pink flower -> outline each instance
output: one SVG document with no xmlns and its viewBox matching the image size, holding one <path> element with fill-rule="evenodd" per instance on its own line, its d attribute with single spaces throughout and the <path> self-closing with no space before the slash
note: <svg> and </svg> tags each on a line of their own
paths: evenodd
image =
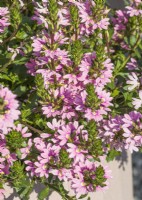
<svg viewBox="0 0 142 200">
<path fill-rule="evenodd" d="M 70 170 L 64 168 L 60 169 L 59 170 L 57 169 L 50 169 L 49 172 L 50 173 L 58 177 L 60 181 L 66 181 L 71 177 L 71 173 Z"/>
<path fill-rule="evenodd" d="M 33 43 L 32 45 L 34 53 L 35 52 L 40 52 L 41 51 L 43 47 L 46 43 L 45 38 L 44 40 L 40 38 L 32 38 L 34 42 Z"/>
<path fill-rule="evenodd" d="M 59 18 L 58 25 L 66 26 L 70 25 L 70 14 L 67 8 L 61 8 L 58 13 Z"/>
<path fill-rule="evenodd" d="M 81 111 L 83 111 L 85 108 L 85 103 L 87 94 L 85 90 L 80 93 L 81 94 L 76 95 L 75 102 L 76 106 L 76 110 Z"/>
<path fill-rule="evenodd" d="M 105 110 L 97 110 L 93 112 L 92 111 L 90 108 L 87 108 L 85 111 L 84 117 L 88 120 L 95 120 L 97 122 L 101 121 L 103 119 L 103 115 L 106 115 L 107 114 Z"/>
<path fill-rule="evenodd" d="M 139 113 L 135 111 L 136 112 L 131 112 L 128 114 L 123 115 L 125 116 L 118 116 L 113 119 L 112 119 L 109 121 L 106 120 L 103 124 L 103 126 L 101 123 L 101 130 L 99 130 L 101 139 L 107 144 L 111 145 L 111 147 L 116 149 L 117 150 L 121 151 L 124 149 L 129 149 L 131 153 L 134 151 L 138 151 L 139 148 L 142 144 L 142 136 L 139 134 L 138 134 L 142 127 L 141 125 L 142 115 Z M 120 140 L 116 140 L 115 137 L 118 133 L 121 137 L 121 139 Z"/>
<path fill-rule="evenodd" d="M 133 98 L 133 100 L 132 104 L 134 105 L 135 109 L 139 109 L 142 105 L 142 90 L 140 90 L 139 93 L 139 98 L 141 99 Z"/>
<path fill-rule="evenodd" d="M 44 114 L 48 117 L 46 118 L 53 117 L 54 117 L 61 114 L 61 111 L 57 110 L 56 110 L 51 106 L 43 106 L 42 111 L 43 109 L 43 114 Z"/>
<path fill-rule="evenodd" d="M 44 177 L 44 175 L 47 179 L 49 175 L 49 171 L 47 165 L 39 162 L 35 162 L 34 165 L 35 163 L 35 169 L 36 167 L 35 171 L 36 175 L 40 177 Z"/>
<path fill-rule="evenodd" d="M 85 184 L 84 180 L 79 179 L 75 178 L 73 179 L 72 180 L 72 187 L 74 191 L 75 189 L 76 197 L 78 198 L 82 195 L 84 195 L 88 193 L 86 186 L 86 182 Z"/>
<path fill-rule="evenodd" d="M 101 167 L 100 166 L 100 163 L 96 163 L 88 161 L 90 160 L 86 160 L 83 162 L 79 162 L 77 166 L 76 164 L 74 167 L 73 174 L 73 178 L 71 180 L 71 186 L 75 193 L 78 199 L 81 195 L 83 195 L 94 191 L 94 186 L 93 181 L 97 178 L 95 173 L 97 169 L 97 167 Z M 97 187 L 95 186 L 97 190 L 105 190 L 107 188 L 108 184 L 107 179 L 110 179 L 111 177 L 111 173 L 107 166 L 101 166 L 103 168 L 104 172 L 104 178 L 107 180 L 104 180 L 104 184 L 106 184 L 105 188 L 99 185 Z M 87 181 L 89 179 L 92 181 Z"/>
<path fill-rule="evenodd" d="M 47 126 L 52 130 L 57 130 L 65 124 L 65 122 L 61 120 L 57 121 L 57 119 L 55 118 L 53 118 L 52 123 L 48 122 L 47 121 Z"/>
<path fill-rule="evenodd" d="M 129 17 L 137 16 L 142 14 L 142 10 L 139 10 L 129 6 L 126 7 L 128 11 L 126 12 L 131 16 Z"/>
<path fill-rule="evenodd" d="M 124 114 L 124 116 L 122 120 L 124 123 L 122 126 L 124 128 L 130 127 L 133 123 L 133 121 L 130 115 L 131 114 Z"/>
<path fill-rule="evenodd" d="M 19 118 L 20 112 L 18 109 L 18 107 L 19 105 L 17 100 L 15 100 L 16 96 L 17 95 L 15 95 L 7 88 L 0 87 L 0 129 L 5 130 L 5 133 L 8 127 L 13 127 L 14 120 L 17 120 Z"/>
<path fill-rule="evenodd" d="M 69 143 L 66 145 L 70 148 L 66 150 L 68 151 L 66 152 L 69 152 L 69 158 L 74 158 L 75 160 L 75 162 L 79 162 L 79 161 L 83 162 L 85 157 L 84 154 L 85 153 L 86 155 L 87 151 L 88 150 L 83 150 L 79 149 L 76 145 Z"/>
<path fill-rule="evenodd" d="M 137 61 L 133 58 L 129 59 L 132 61 L 130 62 L 128 62 L 126 68 L 127 66 L 128 70 L 133 70 L 137 69 Z"/>
<path fill-rule="evenodd" d="M 36 175 L 35 170 L 36 168 L 33 162 L 28 160 L 24 161 L 24 162 L 26 165 L 26 171 L 30 172 L 32 177 L 35 175 Z"/>
<path fill-rule="evenodd" d="M 41 152 L 46 148 L 46 145 L 44 141 L 43 142 L 43 138 L 35 138 L 34 140 L 34 144 L 37 150 Z"/>
<path fill-rule="evenodd" d="M 110 93 L 105 91 L 106 90 L 102 90 L 99 86 L 97 89 L 96 87 L 96 90 L 98 97 L 101 101 L 101 106 L 103 106 L 104 110 L 109 110 L 108 107 L 113 105 L 112 104 L 111 102 L 113 98 L 111 96 L 110 98 Z"/>
<path fill-rule="evenodd" d="M 98 23 L 98 27 L 101 29 L 103 29 L 107 30 L 108 28 L 109 23 L 110 25 L 109 20 L 109 18 L 105 18 L 103 19 Z"/>
<path fill-rule="evenodd" d="M 64 146 L 70 138 L 71 133 L 71 129 L 69 125 L 65 126 L 63 126 L 61 130 L 58 130 L 59 136 L 57 136 L 57 140 L 58 138 L 60 140 L 59 144 L 62 146 Z"/>
<path fill-rule="evenodd" d="M 5 175 L 9 174 L 9 169 L 13 164 L 14 161 L 16 161 L 16 154 L 10 152 L 6 145 L 6 141 L 0 134 L 0 153 L 1 151 L 0 156 L 0 172 L 1 174 L 5 174 Z"/>
<path fill-rule="evenodd" d="M 32 139 L 29 139 L 29 140 L 26 147 L 25 148 L 21 148 L 20 151 L 22 155 L 21 154 L 21 159 L 25 159 L 26 158 L 29 153 L 30 155 L 30 150 L 32 146 Z"/>
<path fill-rule="evenodd" d="M 140 83 L 139 82 L 138 75 L 137 77 L 136 73 L 132 72 L 130 76 L 129 74 L 128 77 L 130 80 L 127 81 L 127 84 L 131 85 L 128 87 L 129 92 L 130 91 L 134 89 L 134 88 L 139 87 Z"/>
<path fill-rule="evenodd" d="M 6 27 L 7 27 L 11 24 L 7 21 L 9 21 L 8 17 L 9 18 L 8 16 L 9 12 L 7 7 L 0 7 L 0 33 L 3 33 Z"/>
<path fill-rule="evenodd" d="M 125 149 L 128 150 L 128 148 L 130 152 L 133 153 L 133 151 L 134 151 L 138 152 L 139 150 L 137 146 L 136 148 L 135 141 L 133 140 L 127 139 L 126 142 Z"/>
<path fill-rule="evenodd" d="M 13 126 L 13 127 L 8 129 L 8 133 L 11 131 L 16 130 L 14 131 L 20 132 L 23 138 L 28 138 L 32 136 L 32 132 L 31 134 L 28 130 L 28 127 L 25 126 L 21 124 L 16 125 L 18 126 Z"/>
<path fill-rule="evenodd" d="M 52 146 L 51 143 L 47 143 L 49 144 L 43 149 L 42 150 L 42 151 L 39 157 L 38 156 L 38 161 L 39 159 L 40 163 L 45 164 L 49 162 L 53 157 L 54 159 L 55 161 L 55 159 L 59 153 L 60 147 L 58 146 Z"/>
</svg>

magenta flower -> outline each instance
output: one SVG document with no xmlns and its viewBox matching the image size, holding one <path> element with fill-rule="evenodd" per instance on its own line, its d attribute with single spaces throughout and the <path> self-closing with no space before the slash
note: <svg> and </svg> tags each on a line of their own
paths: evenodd
<svg viewBox="0 0 142 200">
<path fill-rule="evenodd" d="M 38 156 L 38 161 L 39 159 L 40 163 L 45 164 L 49 162 L 50 162 L 51 159 L 54 159 L 55 162 L 57 159 L 58 153 L 59 155 L 60 147 L 58 146 L 52 146 L 51 143 L 48 143 L 47 145 L 42 151 L 39 157 Z"/>
<path fill-rule="evenodd" d="M 83 111 L 85 109 L 85 105 L 87 94 L 87 93 L 85 90 L 83 91 L 79 94 L 77 94 L 75 98 L 76 110 L 81 111 Z"/>
<path fill-rule="evenodd" d="M 133 58 L 129 59 L 132 61 L 128 62 L 126 68 L 127 66 L 128 70 L 133 70 L 137 69 L 137 61 Z"/>
<path fill-rule="evenodd" d="M 24 161 L 24 162 L 26 165 L 26 170 L 28 173 L 29 171 L 32 177 L 37 174 L 35 172 L 36 167 L 35 167 L 34 163 L 28 160 Z"/>
</svg>

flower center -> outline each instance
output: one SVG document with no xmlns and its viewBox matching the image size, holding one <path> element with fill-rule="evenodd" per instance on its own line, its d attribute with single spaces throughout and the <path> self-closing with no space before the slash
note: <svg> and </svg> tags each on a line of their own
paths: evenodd
<svg viewBox="0 0 142 200">
<path fill-rule="evenodd" d="M 70 137 L 70 135 L 68 134 L 66 134 L 66 139 L 69 139 Z"/>
<path fill-rule="evenodd" d="M 80 153 L 80 149 L 77 148 L 76 151 L 76 153 Z"/>
<path fill-rule="evenodd" d="M 86 186 L 86 183 L 85 182 L 81 182 L 81 186 Z"/>
</svg>

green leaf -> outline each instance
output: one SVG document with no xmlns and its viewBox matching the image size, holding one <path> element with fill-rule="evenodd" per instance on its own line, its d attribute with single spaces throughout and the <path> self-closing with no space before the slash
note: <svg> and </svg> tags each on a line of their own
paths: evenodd
<svg viewBox="0 0 142 200">
<path fill-rule="evenodd" d="M 50 190 L 48 186 L 42 190 L 39 194 L 38 196 L 38 200 L 43 200 L 48 197 L 49 193 L 49 189 Z"/>
<path fill-rule="evenodd" d="M 21 97 L 19 96 L 21 96 L 26 92 L 27 88 L 28 87 L 24 86 L 21 85 L 19 86 L 15 89 L 14 93 L 18 95 L 17 96 Z"/>
<path fill-rule="evenodd" d="M 112 82 L 107 84 L 107 85 L 111 90 L 115 89 L 115 84 L 113 80 Z"/>
<path fill-rule="evenodd" d="M 116 158 L 114 157 L 120 156 L 120 152 L 119 152 L 114 149 L 112 150 L 110 150 L 107 156 L 106 160 L 109 162 L 114 160 Z"/>
<path fill-rule="evenodd" d="M 130 38 L 130 45 L 133 46 L 135 45 L 137 39 L 136 38 L 133 34 Z"/>
<path fill-rule="evenodd" d="M 33 191 L 34 183 L 32 183 L 28 180 L 24 180 L 26 181 L 23 181 L 21 186 L 16 188 L 15 188 L 17 192 L 22 200 L 29 200 L 29 197 L 32 191 Z"/>
<path fill-rule="evenodd" d="M 84 194 L 86 195 L 80 195 L 82 196 L 78 199 L 85 199 L 83 198 L 87 197 L 88 194 Z"/>
<path fill-rule="evenodd" d="M 117 89 L 115 89 L 112 94 L 112 97 L 115 97 L 119 95 L 120 91 Z"/>
</svg>

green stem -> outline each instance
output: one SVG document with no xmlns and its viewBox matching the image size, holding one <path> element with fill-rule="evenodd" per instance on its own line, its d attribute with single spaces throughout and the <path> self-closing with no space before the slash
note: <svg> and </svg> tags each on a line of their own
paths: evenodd
<svg viewBox="0 0 142 200">
<path fill-rule="evenodd" d="M 48 183 L 43 183 L 48 186 L 50 186 L 48 187 L 55 191 L 61 195 L 63 200 L 76 200 L 76 198 L 75 197 L 71 197 L 66 194 L 65 195 L 65 196 L 62 195 L 59 189 L 52 184 Z"/>
<path fill-rule="evenodd" d="M 39 134 L 43 133 L 41 130 L 37 129 L 32 126 L 21 120 L 19 121 L 26 126 L 31 130 Z"/>
</svg>

